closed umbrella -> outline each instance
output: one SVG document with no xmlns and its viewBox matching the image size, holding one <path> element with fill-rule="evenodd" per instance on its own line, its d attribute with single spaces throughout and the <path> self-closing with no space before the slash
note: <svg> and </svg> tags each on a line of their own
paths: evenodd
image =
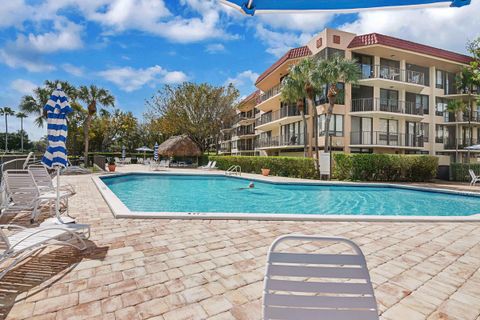
<svg viewBox="0 0 480 320">
<path fill-rule="evenodd" d="M 470 4 L 470 0 L 333 0 L 242 0 L 221 0 L 221 2 L 240 10 L 243 14 L 253 15 L 256 13 L 281 13 L 304 12 L 332 12 L 336 13 L 347 12 L 355 12 L 383 8 L 392 9 L 410 7 L 422 7 L 443 6 L 460 7 Z"/>
<path fill-rule="evenodd" d="M 67 98 L 59 83 L 56 89 L 51 95 L 44 108 L 47 113 L 48 145 L 47 149 L 41 161 L 48 169 L 56 169 L 57 177 L 57 193 L 55 209 L 57 218 L 62 222 L 59 211 L 60 203 L 60 168 L 64 168 L 68 165 L 66 145 L 67 131 L 68 130 L 66 117 L 72 110 Z"/>
<path fill-rule="evenodd" d="M 154 146 L 154 154 L 153 158 L 156 163 L 159 159 L 158 148 L 159 147 L 157 141 Z"/>
<path fill-rule="evenodd" d="M 121 157 L 122 155 L 122 160 L 124 161 L 126 157 L 126 147 L 124 146 L 122 146 L 122 152 Z"/>
</svg>

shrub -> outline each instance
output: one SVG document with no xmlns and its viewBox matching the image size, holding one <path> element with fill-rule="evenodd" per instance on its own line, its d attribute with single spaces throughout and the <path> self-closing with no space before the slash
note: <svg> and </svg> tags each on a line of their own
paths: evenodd
<svg viewBox="0 0 480 320">
<path fill-rule="evenodd" d="M 470 164 L 456 163 L 452 163 L 450 167 L 451 173 L 451 179 L 455 181 L 468 181 L 468 183 L 471 179 L 468 170 L 471 169 L 475 172 L 476 175 L 480 175 L 480 164 Z"/>
<path fill-rule="evenodd" d="M 209 160 L 217 162 L 217 167 L 222 170 L 226 170 L 233 165 L 238 165 L 242 168 L 242 172 L 260 174 L 262 168 L 266 168 L 270 169 L 270 175 L 299 178 L 312 179 L 316 179 L 316 173 L 314 161 L 310 158 L 290 157 L 272 157 L 250 156 L 209 156 Z"/>
<path fill-rule="evenodd" d="M 381 154 L 353 154 L 335 153 L 334 160 L 333 173 L 334 177 L 343 180 L 370 181 L 427 181 L 433 179 L 436 175 L 438 164 L 438 158 L 426 155 L 403 155 Z"/>
</svg>

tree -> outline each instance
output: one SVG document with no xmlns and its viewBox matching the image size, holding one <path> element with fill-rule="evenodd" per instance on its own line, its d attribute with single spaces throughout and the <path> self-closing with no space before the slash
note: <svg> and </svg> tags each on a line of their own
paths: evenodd
<svg viewBox="0 0 480 320">
<path fill-rule="evenodd" d="M 21 135 L 21 151 L 23 154 L 24 150 L 24 139 L 23 141 L 24 136 L 24 134 L 23 136 L 24 131 L 23 127 L 24 119 L 27 118 L 27 114 L 23 112 L 17 112 L 16 117 L 20 119 L 21 125 L 21 131 L 20 129 Z"/>
<path fill-rule="evenodd" d="M 223 122 L 227 122 L 234 115 L 234 111 L 239 94 L 238 90 L 231 84 L 225 87 L 221 86 L 217 87 L 205 83 L 199 84 L 186 82 L 182 84 L 174 86 L 166 85 L 154 96 L 146 102 L 148 110 L 144 116 L 147 120 L 156 124 L 161 132 L 168 136 L 183 134 L 187 134 L 199 147 L 203 151 L 207 150 L 211 138 L 216 136 L 220 130 Z"/>
<path fill-rule="evenodd" d="M 57 88 L 57 84 L 61 84 L 64 91 L 71 101 L 72 107 L 75 102 L 76 97 L 77 93 L 76 88 L 67 82 L 58 80 L 52 81 L 46 80 L 43 87 L 38 87 L 33 90 L 33 95 L 26 95 L 22 97 L 19 108 L 23 112 L 30 115 L 34 115 L 36 117 L 34 123 L 39 127 L 43 127 L 46 119 L 46 115 L 44 112 L 44 107 L 48 101 L 52 92 Z"/>
<path fill-rule="evenodd" d="M 459 129 L 458 122 L 459 122 L 462 115 L 466 110 L 467 108 L 467 104 L 460 100 L 452 100 L 448 102 L 447 107 L 447 111 L 453 113 L 455 116 L 455 146 L 456 150 L 455 157 L 455 161 L 458 161 L 458 153 L 459 145 L 458 141 L 459 133 L 458 127 Z"/>
<path fill-rule="evenodd" d="M 473 59 L 470 63 L 469 67 L 468 67 L 472 75 L 472 80 L 475 86 L 480 87 L 480 37 L 478 37 L 478 38 L 472 41 L 467 43 L 467 49 L 471 55 L 472 55 Z"/>
<path fill-rule="evenodd" d="M 301 74 L 299 68 L 292 67 L 289 73 L 282 81 L 281 96 L 281 100 L 288 103 L 296 103 L 296 106 L 300 113 L 302 117 L 303 128 L 304 152 L 304 157 L 308 156 L 307 155 L 307 140 L 308 134 L 306 118 L 305 113 L 305 86 L 304 79 Z"/>
<path fill-rule="evenodd" d="M 97 105 L 101 105 L 107 107 L 109 106 L 114 107 L 115 98 L 111 95 L 109 91 L 105 89 L 96 87 L 95 85 L 90 85 L 89 87 L 85 86 L 80 86 L 78 93 L 78 98 L 87 104 L 87 116 L 84 123 L 84 155 L 86 164 L 88 163 L 89 141 L 89 133 L 91 124 L 93 117 L 97 112 Z"/>
<path fill-rule="evenodd" d="M 313 74 L 315 84 L 320 85 L 327 85 L 328 89 L 327 96 L 329 103 L 325 118 L 325 141 L 324 150 L 326 153 L 330 146 L 329 132 L 331 117 L 332 117 L 333 109 L 340 91 L 337 87 L 337 82 L 342 81 L 346 84 L 350 83 L 353 84 L 357 83 L 360 75 L 360 69 L 357 63 L 353 60 L 347 59 L 339 55 L 335 55 L 327 59 L 319 60 L 317 66 L 317 72 Z"/>
<path fill-rule="evenodd" d="M 8 116 L 12 116 L 16 114 L 15 113 L 10 107 L 3 107 L 5 108 L 0 108 L 0 114 L 4 116 L 5 120 L 5 152 L 8 152 Z"/>
</svg>

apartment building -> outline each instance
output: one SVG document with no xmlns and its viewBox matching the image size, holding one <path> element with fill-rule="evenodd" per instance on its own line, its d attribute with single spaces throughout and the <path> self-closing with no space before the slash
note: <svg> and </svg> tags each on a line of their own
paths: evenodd
<svg viewBox="0 0 480 320">
<path fill-rule="evenodd" d="M 255 103 L 254 108 L 258 110 L 255 122 L 256 137 L 255 149 L 259 155 L 303 156 L 304 143 L 314 145 L 314 139 L 304 136 L 304 124 L 310 134 L 314 124 L 319 126 L 318 146 L 323 150 L 325 129 L 325 113 L 327 108 L 326 87 L 320 88 L 314 102 L 320 117 L 316 121 L 307 113 L 305 124 L 296 105 L 282 102 L 280 98 L 281 81 L 288 73 L 290 67 L 301 59 L 310 56 L 326 58 L 336 54 L 358 61 L 362 76 L 357 85 L 338 83 L 342 93 L 334 108 L 330 129 L 333 149 L 353 153 L 429 154 L 438 156 L 441 164 L 447 165 L 452 161 L 466 161 L 467 152 L 463 148 L 468 145 L 480 143 L 480 111 L 477 107 L 478 92 L 474 90 L 457 90 L 454 79 L 463 66 L 467 65 L 472 59 L 468 56 L 376 33 L 361 35 L 326 28 L 304 46 L 292 49 L 261 74 L 255 84 L 260 91 L 252 94 L 241 105 L 251 107 Z M 472 106 L 469 112 L 454 114 L 448 112 L 446 107 L 450 99 L 461 99 Z"/>
<path fill-rule="evenodd" d="M 235 117 L 232 126 L 222 129 L 221 133 L 223 138 L 220 143 L 220 154 L 239 155 L 246 155 L 251 156 L 259 154 L 255 149 L 255 140 L 256 136 L 255 123 L 255 118 L 259 110 L 255 108 L 260 92 L 261 91 L 255 91 L 243 100 L 242 101 L 237 108 Z"/>
</svg>

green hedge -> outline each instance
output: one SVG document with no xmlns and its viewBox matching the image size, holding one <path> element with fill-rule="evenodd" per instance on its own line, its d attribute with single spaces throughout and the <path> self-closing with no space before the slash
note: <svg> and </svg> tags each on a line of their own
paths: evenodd
<svg viewBox="0 0 480 320">
<path fill-rule="evenodd" d="M 403 155 L 381 154 L 351 154 L 337 153 L 333 155 L 334 157 L 334 164 L 333 173 L 334 177 L 340 180 L 369 181 L 428 181 L 432 179 L 436 176 L 438 164 L 438 158 L 434 156 L 422 155 Z"/>
<path fill-rule="evenodd" d="M 243 156 L 209 156 L 209 160 L 216 161 L 218 169 L 225 170 L 234 165 L 240 165 L 242 172 L 260 174 L 262 168 L 266 168 L 270 169 L 270 175 L 279 176 L 301 178 L 312 179 L 316 178 L 316 173 L 314 161 L 310 158 L 290 157 L 279 157 Z"/>
<path fill-rule="evenodd" d="M 468 183 L 471 179 L 468 170 L 471 169 L 475 172 L 476 175 L 480 175 L 480 164 L 469 164 L 457 163 L 453 163 L 450 165 L 451 179 L 454 181 L 468 181 Z"/>
</svg>

